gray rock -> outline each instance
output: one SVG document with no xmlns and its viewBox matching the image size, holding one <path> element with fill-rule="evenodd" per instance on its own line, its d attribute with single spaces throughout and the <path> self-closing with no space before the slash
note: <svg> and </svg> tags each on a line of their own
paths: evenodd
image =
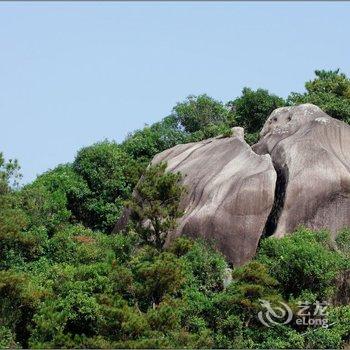
<svg viewBox="0 0 350 350">
<path fill-rule="evenodd" d="M 314 229 L 329 229 L 335 237 L 338 230 L 350 226 L 350 126 L 329 116 L 316 106 L 309 104 L 279 108 L 273 112 L 267 120 L 260 134 L 260 141 L 251 148 L 244 140 L 243 128 L 233 128 L 233 136 L 227 138 L 219 137 L 192 143 L 178 145 L 155 156 L 152 163 L 167 161 L 167 170 L 174 172 L 180 171 L 183 175 L 183 184 L 187 187 L 187 192 L 181 201 L 180 207 L 185 213 L 179 220 L 177 229 L 169 235 L 166 244 L 170 243 L 176 236 L 185 235 L 195 238 L 200 237 L 215 244 L 218 249 L 235 265 L 240 265 L 253 258 L 262 232 L 279 238 L 291 232 L 301 225 Z M 118 231 L 126 225 L 130 212 L 126 209 L 117 223 L 114 232 Z"/>
<path fill-rule="evenodd" d="M 316 106 L 309 104 L 305 104 L 300 106 L 279 108 L 273 112 L 267 120 L 261 132 L 261 140 L 252 148 L 258 155 L 270 154 L 278 175 L 275 203 L 267 228 L 274 236 L 280 237 L 291 232 L 300 225 L 315 229 L 328 229 L 335 235 L 338 230 L 350 225 L 350 126 L 329 116 Z"/>
<path fill-rule="evenodd" d="M 235 265 L 240 265 L 252 258 L 255 252 L 269 214 L 273 206 L 276 177 L 276 173 L 269 155 L 260 156 L 253 152 L 250 146 L 244 141 L 242 128 L 233 128 L 233 137 L 223 138 L 214 138 L 198 142 L 178 145 L 159 154 L 153 159 L 152 163 L 167 161 L 167 171 L 183 173 L 183 183 L 188 190 L 181 202 L 180 207 L 185 213 L 179 221 L 178 229 L 169 236 L 167 244 L 176 237 L 180 235 L 186 235 L 192 237 L 200 237 L 213 242 L 220 251 Z"/>
<path fill-rule="evenodd" d="M 230 268 L 225 268 L 224 272 L 223 281 L 223 286 L 225 289 L 231 284 L 233 279 L 232 275 L 232 271 L 234 271 Z"/>
</svg>

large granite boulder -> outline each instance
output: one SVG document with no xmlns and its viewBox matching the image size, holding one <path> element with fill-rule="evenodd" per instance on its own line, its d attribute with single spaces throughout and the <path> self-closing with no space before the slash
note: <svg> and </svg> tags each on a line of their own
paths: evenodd
<svg viewBox="0 0 350 350">
<path fill-rule="evenodd" d="M 180 235 L 186 235 L 192 237 L 200 237 L 213 242 L 220 251 L 235 265 L 240 265 L 253 257 L 266 222 L 273 206 L 276 177 L 276 173 L 269 155 L 257 155 L 243 139 L 243 128 L 234 128 L 232 137 L 224 138 L 213 138 L 198 142 L 178 145 L 159 154 L 153 159 L 152 163 L 167 162 L 167 171 L 183 173 L 183 183 L 186 187 L 187 191 L 180 204 L 185 213 L 179 221 L 178 229 L 168 237 L 168 242 Z"/>
<path fill-rule="evenodd" d="M 267 224 L 268 233 L 280 237 L 291 232 L 299 225 L 304 225 L 313 229 L 329 229 L 335 236 L 339 229 L 350 225 L 350 126 L 329 116 L 316 106 L 308 104 L 291 107 L 285 107 L 275 110 L 267 120 L 260 134 L 261 138 L 259 142 L 251 148 L 259 155 L 270 154 L 278 176 L 276 191 L 275 205 Z"/>
<path fill-rule="evenodd" d="M 152 163 L 167 162 L 167 171 L 183 173 L 183 183 L 188 189 L 180 205 L 185 214 L 179 220 L 177 229 L 168 236 L 166 245 L 177 236 L 184 235 L 203 238 L 214 243 L 221 252 L 235 265 L 240 265 L 252 258 L 255 253 L 261 235 L 281 237 L 291 232 L 301 225 L 314 229 L 328 229 L 335 235 L 341 228 L 350 227 L 350 126 L 329 116 L 316 106 L 308 104 L 298 106 L 278 108 L 269 116 L 260 134 L 260 141 L 251 148 L 244 140 L 243 128 L 235 128 L 233 137 L 218 137 L 198 142 L 178 145 L 155 156 Z M 130 213 L 127 208 L 115 227 L 115 233 L 125 226 Z"/>
</svg>

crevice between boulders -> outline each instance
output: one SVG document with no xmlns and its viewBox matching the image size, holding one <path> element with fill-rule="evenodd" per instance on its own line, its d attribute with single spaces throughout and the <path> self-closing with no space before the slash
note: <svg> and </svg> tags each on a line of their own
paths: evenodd
<svg viewBox="0 0 350 350">
<path fill-rule="evenodd" d="M 277 227 L 280 216 L 281 216 L 284 205 L 287 184 L 288 182 L 288 172 L 286 168 L 282 168 L 272 161 L 274 167 L 276 172 L 277 177 L 274 196 L 274 203 L 265 225 L 261 239 L 272 236 L 275 232 Z"/>
</svg>

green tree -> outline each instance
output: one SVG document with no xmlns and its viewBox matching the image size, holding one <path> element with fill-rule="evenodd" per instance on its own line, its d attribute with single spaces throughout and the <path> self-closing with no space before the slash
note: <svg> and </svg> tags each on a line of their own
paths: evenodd
<svg viewBox="0 0 350 350">
<path fill-rule="evenodd" d="M 20 167 L 18 162 L 19 161 L 10 159 L 9 161 L 5 161 L 4 156 L 3 158 L 3 153 L 0 152 L 0 195 L 6 193 L 10 191 L 11 187 L 16 187 L 18 184 L 19 179 L 23 176 L 19 173 Z"/>
<path fill-rule="evenodd" d="M 61 207 L 59 203 L 64 203 L 65 208 L 69 211 L 69 220 L 72 222 L 80 221 L 80 219 L 83 215 L 83 208 L 84 200 L 90 196 L 91 192 L 85 180 L 75 170 L 71 164 L 63 164 L 38 176 L 36 180 L 31 185 L 24 187 L 31 191 L 37 189 L 49 194 L 53 201 L 57 202 L 57 207 Z"/>
<path fill-rule="evenodd" d="M 306 92 L 302 94 L 300 93 L 291 93 L 288 98 L 288 103 L 292 105 L 307 103 L 311 103 L 317 105 L 328 114 L 333 117 L 348 123 L 350 123 L 350 79 L 338 69 L 333 71 L 320 70 L 316 70 L 314 79 L 305 83 Z"/>
<path fill-rule="evenodd" d="M 185 269 L 187 272 L 187 280 L 190 287 L 202 292 L 207 295 L 212 295 L 212 293 L 220 291 L 223 289 L 223 285 L 225 270 L 228 266 L 224 256 L 218 252 L 206 242 L 198 240 L 196 241 L 192 241 L 187 238 L 178 238 L 168 249 L 175 252 L 178 250 L 180 245 L 189 244 L 190 246 L 187 252 L 179 258 L 184 262 Z"/>
<path fill-rule="evenodd" d="M 335 291 L 335 287 L 334 283 L 336 279 L 349 265 L 343 255 L 335 251 L 328 232 L 314 232 L 310 230 L 302 228 L 292 234 L 280 239 L 272 238 L 264 239 L 261 243 L 257 259 L 267 265 L 271 274 L 280 282 L 280 286 L 283 287 L 282 292 L 285 297 L 293 296 L 297 297 L 306 292 L 310 292 L 320 299 L 332 296 Z"/>
<path fill-rule="evenodd" d="M 277 108 L 285 105 L 285 101 L 281 98 L 268 92 L 268 90 L 258 89 L 255 91 L 247 87 L 242 90 L 242 95 L 229 103 L 229 104 L 235 113 L 235 120 L 236 124 L 245 128 L 246 133 L 252 134 L 260 131 L 266 120 L 273 110 Z"/>
<path fill-rule="evenodd" d="M 132 217 L 137 231 L 143 241 L 154 245 L 157 249 L 161 249 L 169 232 L 175 229 L 176 225 L 176 220 L 183 214 L 179 207 L 181 197 L 185 190 L 180 183 L 181 179 L 181 173 L 176 173 L 166 172 L 166 163 L 162 163 L 148 167 L 145 173 L 136 188 L 135 194 L 130 201 L 127 202 L 127 206 L 132 210 Z"/>
<path fill-rule="evenodd" d="M 337 247 L 345 256 L 350 257 L 350 228 L 346 228 L 348 229 L 344 229 L 339 232 L 336 238 L 336 241 Z"/>
<path fill-rule="evenodd" d="M 103 297 L 106 303 L 108 296 L 104 294 L 109 290 L 109 282 L 107 277 L 111 269 L 110 265 L 103 262 L 84 265 L 73 266 L 68 264 L 54 265 L 50 268 L 42 283 L 51 291 L 38 307 L 33 317 L 33 322 L 32 333 L 29 342 L 31 347 L 59 348 L 60 347 L 74 347 L 78 345 L 84 336 L 91 337 L 102 331 L 99 328 L 100 322 L 107 316 L 104 313 L 106 309 L 102 307 L 103 303 L 99 300 Z M 111 301 L 109 305 L 112 311 L 115 304 Z M 115 318 L 115 323 L 118 328 L 118 322 Z M 115 298 L 115 302 L 118 303 L 118 298 Z"/>
<path fill-rule="evenodd" d="M 73 164 L 73 168 L 78 175 L 84 180 L 88 187 L 89 193 L 82 198 L 82 203 L 77 214 L 78 218 L 87 226 L 93 229 L 99 229 L 107 231 L 111 230 L 120 214 L 123 205 L 123 201 L 129 198 L 135 185 L 139 178 L 141 169 L 135 160 L 134 160 L 114 142 L 104 141 L 82 149 L 78 153 Z"/>
<path fill-rule="evenodd" d="M 13 266 L 21 266 L 24 262 L 33 260 L 42 254 L 46 239 L 46 231 L 38 227 L 31 227 L 31 216 L 26 211 L 23 206 L 22 195 L 21 191 L 13 188 L 17 185 L 17 181 L 20 177 L 19 172 L 19 166 L 17 161 L 13 161 L 5 162 L 0 153 L 0 269 L 7 269 Z"/>
<path fill-rule="evenodd" d="M 173 115 L 186 132 L 192 133 L 201 130 L 202 128 L 212 124 L 216 124 L 227 123 L 229 116 L 229 109 L 225 107 L 222 103 L 212 98 L 205 94 L 197 96 L 191 95 L 183 102 L 177 103 L 173 110 Z"/>
<path fill-rule="evenodd" d="M 26 186 L 17 194 L 20 202 L 20 207 L 25 213 L 27 220 L 27 229 L 45 228 L 48 234 L 51 235 L 63 226 L 67 224 L 71 216 L 71 212 L 67 208 L 67 199 L 64 193 L 59 191 L 51 192 L 44 186 L 35 183 Z"/>
<path fill-rule="evenodd" d="M 154 308 L 168 296 L 176 296 L 179 290 L 183 285 L 185 281 L 184 271 L 182 262 L 169 252 L 159 252 L 153 247 L 146 247 L 145 249 L 141 249 L 133 258 L 130 263 L 130 267 L 133 272 L 135 284 L 135 292 L 138 302 L 142 310 L 146 311 L 149 307 Z"/>
<path fill-rule="evenodd" d="M 174 116 L 169 116 L 160 121 L 150 126 L 146 126 L 142 129 L 136 131 L 128 136 L 126 140 L 121 144 L 122 149 L 138 161 L 148 163 L 149 160 L 157 154 L 180 143 L 185 143 L 186 141 L 187 134 L 179 128 L 177 120 Z"/>
<path fill-rule="evenodd" d="M 44 295 L 44 291 L 37 286 L 31 279 L 31 276 L 24 273 L 12 271 L 0 271 L 0 298 L 1 302 L 0 307 L 0 321 L 1 319 L 0 334 L 5 329 L 7 340 L 15 342 L 26 348 L 28 347 L 28 339 L 30 335 L 30 327 L 33 315 L 37 307 Z M 3 339 L 0 338 L 0 344 Z"/>
<path fill-rule="evenodd" d="M 272 344 L 279 347 L 300 347 L 300 336 L 298 341 L 290 343 L 288 332 L 288 326 L 284 331 L 285 335 L 278 339 L 276 336 L 279 332 L 273 334 L 264 326 L 263 326 L 258 318 L 258 313 L 263 310 L 261 304 L 261 299 L 269 301 L 273 305 L 279 305 L 280 302 L 285 302 L 279 292 L 277 280 L 271 276 L 266 265 L 262 264 L 257 261 L 251 261 L 245 265 L 234 269 L 232 275 L 233 279 L 231 284 L 224 290 L 214 295 L 212 305 L 208 314 L 210 329 L 216 329 L 215 336 L 216 347 L 223 348 L 260 348 L 265 341 L 273 348 Z M 286 343 L 290 345 L 281 345 Z M 297 331 L 293 332 L 297 335 Z"/>
<path fill-rule="evenodd" d="M 0 327 L 0 348 L 4 348 L 2 349 L 9 348 L 15 348 L 19 347 L 19 344 L 16 344 L 15 339 L 14 341 L 14 336 L 9 327 L 1 326 Z"/>
</svg>

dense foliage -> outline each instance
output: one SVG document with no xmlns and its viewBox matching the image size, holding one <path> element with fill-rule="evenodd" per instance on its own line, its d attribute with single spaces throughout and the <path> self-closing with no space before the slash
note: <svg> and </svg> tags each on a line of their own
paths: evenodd
<svg viewBox="0 0 350 350">
<path fill-rule="evenodd" d="M 310 81 L 305 83 L 306 92 L 302 94 L 298 93 L 292 93 L 288 99 L 290 104 L 312 103 L 318 106 L 331 116 L 344 121 L 345 122 L 350 123 L 350 79 L 344 74 L 339 72 L 339 68 L 335 71 L 315 70 L 316 79 Z"/>
<path fill-rule="evenodd" d="M 180 237 L 164 248 L 163 243 L 180 215 L 179 201 L 185 190 L 180 184 L 181 175 L 165 173 L 165 164 L 147 167 L 153 155 L 177 144 L 200 140 L 219 135 L 230 136 L 230 127 L 240 125 L 247 129 L 246 139 L 252 143 L 268 114 L 278 106 L 303 102 L 315 103 L 335 117 L 350 122 L 349 79 L 338 71 L 316 71 L 316 78 L 307 83 L 305 94 L 291 94 L 287 102 L 263 89 L 253 90 L 245 88 L 242 95 L 225 104 L 204 95 L 189 97 L 175 106 L 171 115 L 152 125 L 130 134 L 122 144 L 105 141 L 80 149 L 72 164 L 61 165 L 37 177 L 36 181 L 19 188 L 19 164 L 13 160 L 6 161 L 0 153 L 0 348 L 336 348 L 350 343 L 350 292 L 349 288 L 350 266 L 350 229 L 344 229 L 334 242 L 325 231 L 315 232 L 302 228 L 282 239 L 266 238 L 261 241 L 256 259 L 243 266 L 230 269 L 226 259 L 206 242 Z M 257 315 L 264 310 L 261 299 L 276 305 L 283 303 L 296 311 L 300 302 L 329 301 L 328 320 L 330 327 L 314 327 L 293 322 L 265 327 Z M 133 209 L 133 220 L 125 231 L 111 234 L 113 226 L 126 206 Z"/>
<path fill-rule="evenodd" d="M 188 135 L 180 129 L 177 121 L 174 116 L 168 116 L 161 121 L 130 134 L 120 147 L 134 159 L 139 161 L 143 161 L 147 164 L 150 159 L 156 154 L 164 150 L 172 147 L 180 143 L 186 143 Z"/>
<path fill-rule="evenodd" d="M 242 92 L 242 96 L 229 103 L 234 107 L 236 115 L 236 120 L 237 124 L 243 127 L 247 133 L 256 133 L 260 131 L 268 117 L 274 109 L 285 105 L 285 101 L 281 98 L 275 95 L 271 94 L 266 90 L 262 89 L 258 89 L 255 91 L 249 88 L 244 88 Z"/>
<path fill-rule="evenodd" d="M 229 114 L 229 109 L 225 107 L 222 103 L 204 94 L 205 95 L 195 96 L 191 95 L 187 97 L 186 101 L 177 104 L 173 109 L 173 114 L 178 122 L 184 129 L 186 131 L 192 133 L 200 130 L 210 125 L 215 125 L 227 122 Z"/>
<path fill-rule="evenodd" d="M 185 189 L 180 183 L 181 177 L 181 173 L 174 173 L 166 172 L 167 163 L 160 163 L 147 168 L 142 178 L 135 188 L 135 192 L 133 196 L 126 204 L 126 208 L 130 208 L 132 215 L 136 231 L 144 243 L 151 243 L 158 249 L 162 248 L 169 232 L 176 228 L 176 220 L 182 216 L 183 212 L 179 210 L 179 205 L 181 197 Z"/>
</svg>

